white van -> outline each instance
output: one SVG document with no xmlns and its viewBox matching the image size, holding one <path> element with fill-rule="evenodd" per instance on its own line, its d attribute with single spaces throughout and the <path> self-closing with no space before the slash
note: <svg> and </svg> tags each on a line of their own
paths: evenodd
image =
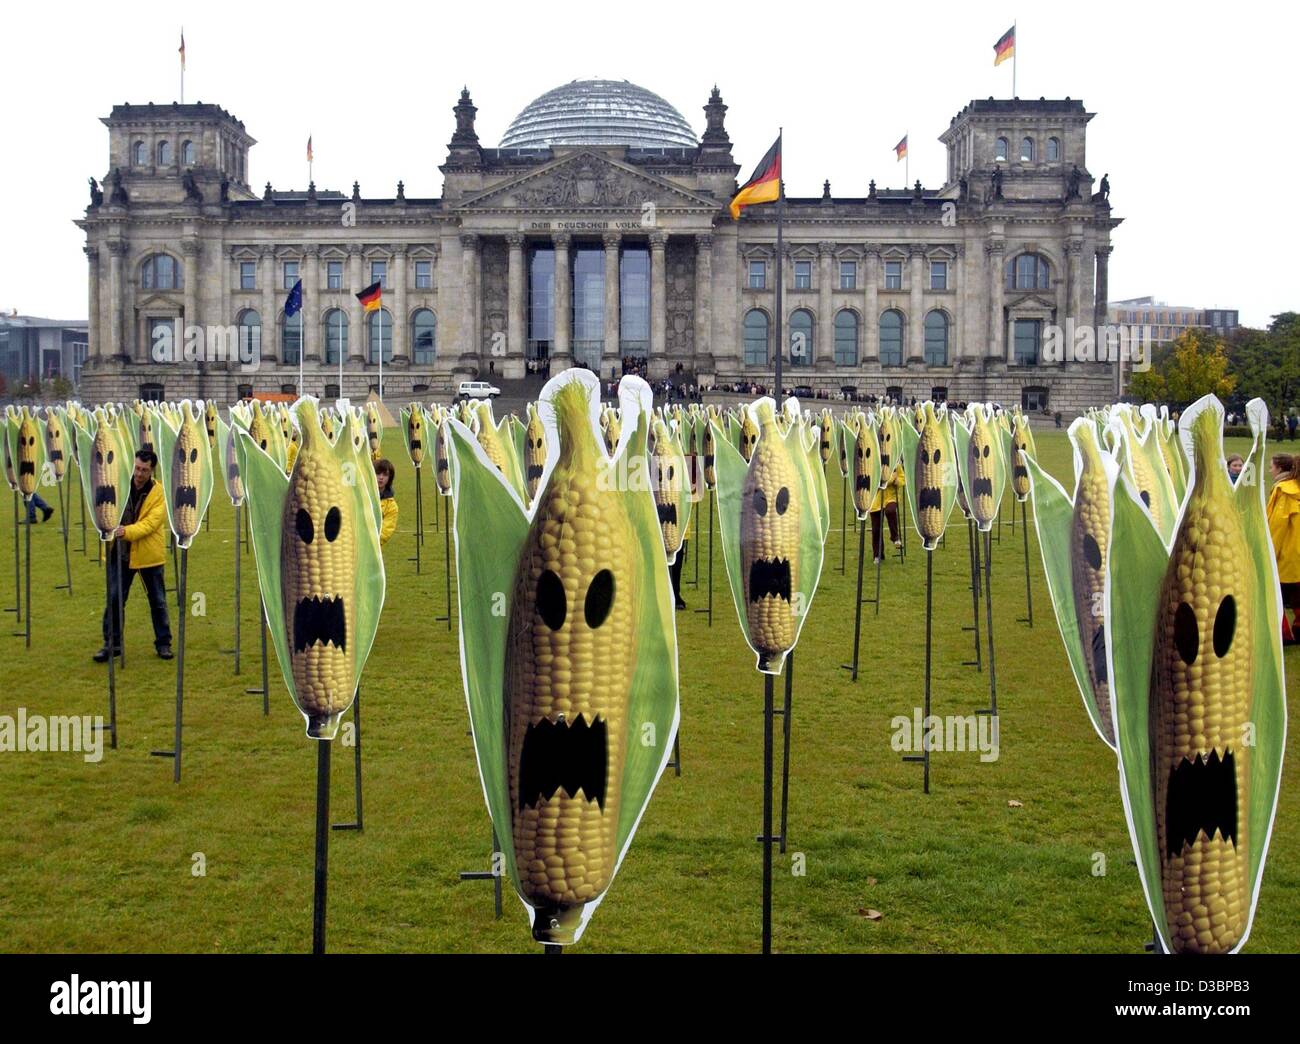
<svg viewBox="0 0 1300 1044">
<path fill-rule="evenodd" d="M 457 399 L 488 399 L 498 397 L 502 391 L 488 382 L 480 381 L 463 381 L 458 384 Z"/>
</svg>

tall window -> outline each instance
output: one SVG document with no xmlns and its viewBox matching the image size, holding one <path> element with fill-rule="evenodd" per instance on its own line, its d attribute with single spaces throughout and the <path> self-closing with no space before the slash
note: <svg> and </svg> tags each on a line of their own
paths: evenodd
<svg viewBox="0 0 1300 1044">
<path fill-rule="evenodd" d="M 294 316 L 282 318 L 281 339 L 281 358 L 283 363 L 295 365 L 299 364 L 302 348 L 302 330 L 303 314 L 300 309 Z"/>
<path fill-rule="evenodd" d="M 752 309 L 746 313 L 743 324 L 744 360 L 746 366 L 767 366 L 769 353 L 769 322 L 767 314 L 758 309 Z"/>
<path fill-rule="evenodd" d="M 604 334 L 604 275 L 605 265 L 603 248 L 579 246 L 572 251 L 573 337 L 572 351 L 577 365 L 599 372 Z"/>
<path fill-rule="evenodd" d="M 901 366 L 903 362 L 903 316 L 898 310 L 890 309 L 882 313 L 879 320 L 880 361 L 882 366 Z"/>
<path fill-rule="evenodd" d="M 327 288 L 333 290 L 337 290 L 342 288 L 343 280 L 343 262 L 339 261 L 327 261 Z"/>
<path fill-rule="evenodd" d="M 240 359 L 252 361 L 260 358 L 261 323 L 260 314 L 255 310 L 249 309 L 242 312 L 239 317 L 238 328 L 239 341 L 238 352 Z"/>
<path fill-rule="evenodd" d="M 791 366 L 806 366 L 811 364 L 813 357 L 813 334 L 814 322 L 812 313 L 805 309 L 798 309 L 791 314 L 789 321 L 789 346 Z"/>
<path fill-rule="evenodd" d="M 837 366 L 856 366 L 858 361 L 858 316 L 850 309 L 842 309 L 836 314 L 834 322 L 834 361 Z"/>
<path fill-rule="evenodd" d="M 902 289 L 902 264 L 901 260 L 887 260 L 884 265 L 885 269 L 885 290 L 898 290 Z"/>
<path fill-rule="evenodd" d="M 1050 285 L 1050 266 L 1046 259 L 1039 255 L 1026 253 L 1014 257 L 1007 263 L 1006 288 L 1015 290 L 1048 289 Z"/>
<path fill-rule="evenodd" d="M 345 358 L 348 350 L 348 330 L 347 319 L 343 311 L 339 309 L 332 309 L 326 313 L 323 322 L 326 347 L 326 363 L 337 365 L 341 358 Z"/>
<path fill-rule="evenodd" d="M 432 262 L 428 260 L 417 260 L 415 263 L 415 288 L 421 290 L 427 290 L 432 288 Z"/>
<path fill-rule="evenodd" d="M 1014 360 L 1017 365 L 1036 365 L 1038 361 L 1041 336 L 1042 320 L 1017 319 L 1014 325 Z"/>
<path fill-rule="evenodd" d="M 536 247 L 529 250 L 529 289 L 527 354 L 529 359 L 547 359 L 554 336 L 555 302 L 555 253 L 552 247 Z"/>
<path fill-rule="evenodd" d="M 373 365 L 380 361 L 382 351 L 382 362 L 389 363 L 392 357 L 392 319 L 386 309 L 381 308 L 368 314 L 368 330 L 369 360 Z"/>
<path fill-rule="evenodd" d="M 1046 161 L 1053 162 L 1059 161 L 1060 157 L 1060 140 L 1055 137 L 1050 137 L 1046 144 Z"/>
<path fill-rule="evenodd" d="M 411 329 L 412 351 L 413 362 L 417 365 L 431 365 L 434 361 L 436 353 L 436 318 L 433 312 L 427 309 L 421 309 L 416 311 L 412 318 Z"/>
<path fill-rule="evenodd" d="M 748 288 L 761 290 L 766 288 L 766 262 L 763 260 L 750 260 L 748 264 Z"/>
<path fill-rule="evenodd" d="M 147 150 L 144 142 L 138 141 L 133 144 L 131 152 L 131 161 L 133 166 L 145 166 L 147 162 Z"/>
<path fill-rule="evenodd" d="M 857 263 L 854 261 L 841 261 L 839 266 L 840 276 L 840 289 L 845 290 L 852 290 L 856 288 L 857 278 Z"/>
<path fill-rule="evenodd" d="M 811 261 L 803 260 L 796 260 L 794 264 L 794 288 L 804 290 L 811 289 L 811 275 L 812 265 Z"/>
<path fill-rule="evenodd" d="M 170 141 L 164 140 L 158 143 L 157 152 L 159 166 L 170 166 L 172 163 L 172 147 Z"/>
<path fill-rule="evenodd" d="M 995 161 L 999 161 L 1006 162 L 1008 155 L 1009 143 L 1005 137 L 1000 137 L 996 139 L 995 156 Z"/>
<path fill-rule="evenodd" d="M 924 358 L 927 365 L 936 366 L 948 366 L 948 352 L 949 322 L 945 313 L 936 309 L 931 311 L 926 315 L 924 323 Z"/>
<path fill-rule="evenodd" d="M 287 290 L 291 290 L 299 278 L 299 262 L 295 261 L 285 261 L 283 264 L 283 288 Z"/>
<path fill-rule="evenodd" d="M 648 249 L 641 247 L 626 247 L 622 252 L 620 264 L 620 355 L 644 359 L 648 354 L 650 334 L 650 257 Z"/>
<path fill-rule="evenodd" d="M 370 265 L 370 283 L 376 283 L 377 282 L 381 284 L 381 289 L 385 290 L 389 289 L 387 282 L 387 266 L 386 261 L 372 261 Z"/>
<path fill-rule="evenodd" d="M 948 270 L 946 261 L 938 260 L 930 261 L 930 290 L 945 290 L 948 288 L 947 283 Z"/>
<path fill-rule="evenodd" d="M 1032 138 L 1026 137 L 1022 139 L 1020 151 L 1020 160 L 1023 162 L 1033 162 L 1034 158 L 1034 143 Z"/>
<path fill-rule="evenodd" d="M 181 147 L 181 162 L 183 166 L 194 166 L 196 154 L 193 141 L 184 141 Z"/>
<path fill-rule="evenodd" d="M 157 254 L 144 259 L 141 270 L 141 288 L 148 289 L 172 290 L 182 288 L 180 264 L 168 254 Z"/>
<path fill-rule="evenodd" d="M 256 287 L 256 263 L 249 261 L 242 261 L 240 264 L 240 290 L 254 290 Z"/>
</svg>

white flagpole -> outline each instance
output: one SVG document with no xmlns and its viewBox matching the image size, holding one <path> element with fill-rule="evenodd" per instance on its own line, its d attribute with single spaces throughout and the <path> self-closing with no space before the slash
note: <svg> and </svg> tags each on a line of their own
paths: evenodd
<svg viewBox="0 0 1300 1044">
<path fill-rule="evenodd" d="M 905 165 L 905 188 L 910 188 L 910 129 L 905 135 L 905 149 L 904 153 Z"/>
<path fill-rule="evenodd" d="M 182 25 L 181 40 L 182 45 L 181 49 L 180 94 L 180 103 L 184 105 L 184 83 L 185 61 L 184 46 L 183 27 Z"/>
<path fill-rule="evenodd" d="M 1018 36 L 1018 24 L 1013 20 L 1013 100 L 1016 96 L 1016 83 L 1019 45 Z"/>
<path fill-rule="evenodd" d="M 339 333 L 338 341 L 339 363 L 339 373 L 338 398 L 343 398 L 343 393 L 344 358 L 345 352 L 343 342 L 343 332 L 344 330 L 342 309 L 337 309 Z"/>
</svg>

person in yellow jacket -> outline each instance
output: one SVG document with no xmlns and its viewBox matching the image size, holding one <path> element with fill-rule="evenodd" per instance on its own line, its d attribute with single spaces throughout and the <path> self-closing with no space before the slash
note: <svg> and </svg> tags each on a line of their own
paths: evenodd
<svg viewBox="0 0 1300 1044">
<path fill-rule="evenodd" d="M 165 539 L 166 513 L 161 485 L 153 479 L 158 457 L 151 451 L 144 448 L 136 453 L 130 494 L 108 556 L 108 592 L 102 627 L 105 645 L 92 657 L 98 662 L 106 662 L 111 655 L 119 655 L 122 643 L 120 607 L 124 607 L 136 574 L 140 575 L 150 605 L 157 655 L 163 659 L 172 659 L 171 636 L 165 581 Z"/>
<path fill-rule="evenodd" d="M 898 499 L 905 485 L 905 478 L 902 467 L 895 466 L 891 475 L 883 487 L 878 489 L 870 506 L 870 515 L 872 534 L 873 561 L 879 562 L 883 558 L 882 541 L 882 513 L 888 524 L 890 539 L 895 547 L 901 547 L 899 527 Z"/>
<path fill-rule="evenodd" d="M 398 505 L 393 492 L 394 468 L 391 462 L 384 458 L 380 458 L 373 462 L 380 496 L 381 518 L 380 537 L 382 548 L 397 529 Z"/>
<path fill-rule="evenodd" d="M 1276 558 L 1284 610 L 1300 611 L 1300 481 L 1295 458 L 1280 453 L 1272 458 L 1271 471 L 1274 482 L 1267 504 L 1267 517 Z M 1295 622 L 1289 622 L 1283 613 L 1283 632 L 1289 641 L 1295 641 L 1289 634 Z"/>
</svg>

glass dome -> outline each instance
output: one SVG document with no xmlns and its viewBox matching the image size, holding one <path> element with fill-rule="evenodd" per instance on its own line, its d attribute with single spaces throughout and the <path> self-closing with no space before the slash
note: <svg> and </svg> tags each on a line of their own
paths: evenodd
<svg viewBox="0 0 1300 1044">
<path fill-rule="evenodd" d="M 576 80 L 545 93 L 523 109 L 510 125 L 500 143 L 502 148 L 540 148 L 555 145 L 599 144 L 653 149 L 695 147 L 698 141 L 690 126 L 678 111 L 656 94 L 627 81 L 593 80 Z"/>
</svg>

